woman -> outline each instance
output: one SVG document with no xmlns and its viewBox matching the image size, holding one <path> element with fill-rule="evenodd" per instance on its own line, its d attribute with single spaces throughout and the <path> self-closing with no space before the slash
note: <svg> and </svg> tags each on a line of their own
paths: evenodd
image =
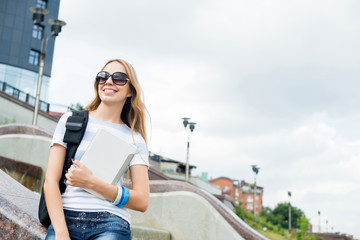
<svg viewBox="0 0 360 240">
<path fill-rule="evenodd" d="M 61 196 L 58 185 L 66 152 L 66 145 L 63 141 L 66 120 L 72 113 L 66 113 L 61 117 L 57 126 L 52 140 L 44 186 L 44 192 L 48 210 L 52 224 L 49 227 L 46 239 L 131 239 L 130 226 L 130 215 L 126 208 L 144 212 L 147 208 L 149 199 L 148 158 L 146 144 L 145 115 L 146 108 L 141 98 L 141 89 L 134 70 L 132 66 L 123 60 L 114 59 L 107 62 L 101 71 L 97 74 L 94 85 L 96 96 L 87 108 L 89 112 L 89 119 L 85 134 L 79 146 L 75 156 L 75 160 L 65 176 L 67 187 L 65 192 Z M 99 128 L 107 128 L 129 142 L 136 145 L 138 150 L 129 165 L 132 184 L 132 189 L 122 188 L 123 176 L 116 185 L 108 184 L 95 177 L 87 167 L 79 161 L 90 141 Z M 99 198 L 89 193 L 81 188 L 88 188 L 102 195 L 105 199 Z"/>
</svg>

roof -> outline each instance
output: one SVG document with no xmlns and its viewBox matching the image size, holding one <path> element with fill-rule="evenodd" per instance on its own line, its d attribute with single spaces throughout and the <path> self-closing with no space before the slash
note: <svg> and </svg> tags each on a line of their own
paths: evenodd
<svg viewBox="0 0 360 240">
<path fill-rule="evenodd" d="M 162 156 L 149 151 L 149 158 L 154 161 L 159 162 L 175 163 L 180 165 L 181 166 L 186 166 L 186 163 L 172 159 L 168 158 Z M 197 168 L 197 166 L 189 164 L 189 168 L 191 169 L 192 168 Z"/>
<path fill-rule="evenodd" d="M 232 179 L 228 177 L 221 176 L 221 177 L 216 178 L 209 181 L 212 182 L 220 179 L 224 179 L 228 180 L 232 182 L 234 186 L 236 186 L 240 188 L 244 186 L 248 186 L 251 187 L 255 184 L 251 183 L 248 183 L 243 180 Z M 259 189 L 263 189 L 263 187 L 257 185 L 256 188 Z M 237 181 L 240 183 L 238 184 L 234 184 L 235 181 Z"/>
</svg>

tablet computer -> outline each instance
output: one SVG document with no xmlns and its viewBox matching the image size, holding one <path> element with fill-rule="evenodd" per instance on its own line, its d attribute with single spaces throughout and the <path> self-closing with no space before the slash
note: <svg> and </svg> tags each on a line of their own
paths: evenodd
<svg viewBox="0 0 360 240">
<path fill-rule="evenodd" d="M 80 160 L 87 168 L 89 168 L 96 177 L 106 182 L 111 184 L 115 184 L 125 172 L 130 162 L 137 150 L 136 146 L 127 142 L 120 137 L 116 135 L 108 130 L 104 128 L 100 128 L 95 135 L 89 145 L 85 152 Z M 104 198 L 101 195 L 89 189 L 84 189 L 100 198 Z"/>
</svg>

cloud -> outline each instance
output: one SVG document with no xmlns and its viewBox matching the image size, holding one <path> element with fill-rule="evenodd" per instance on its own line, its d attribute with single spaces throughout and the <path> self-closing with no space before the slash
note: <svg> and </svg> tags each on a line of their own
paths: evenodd
<svg viewBox="0 0 360 240">
<path fill-rule="evenodd" d="M 118 1 L 106 1 L 99 5 L 83 0 L 61 2 L 60 17 L 68 23 L 56 41 L 50 96 L 51 102 L 65 104 L 80 102 L 85 106 L 93 96 L 92 84 L 95 75 L 107 60 L 120 57 L 129 61 L 136 69 L 145 94 L 145 99 L 152 121 L 152 131 L 150 150 L 170 158 L 185 161 L 187 134 L 182 125 L 181 117 L 191 117 L 197 124 L 190 143 L 190 163 L 197 165 L 196 174 L 206 171 L 213 177 L 226 176 L 251 182 L 255 179 L 250 164 L 260 165 L 258 183 L 265 188 L 264 205 L 273 206 L 280 201 L 288 201 L 287 191 L 291 190 L 293 204 L 300 208 L 316 223 L 319 208 L 336 230 L 360 235 L 356 226 L 352 225 L 357 215 L 352 209 L 356 209 L 359 199 L 359 149 L 360 119 L 359 96 L 360 32 L 355 30 L 359 28 L 360 17 L 357 11 L 360 5 L 357 0 L 337 1 L 322 0 L 306 1 L 237 1 L 233 0 L 217 1 L 138 1 L 134 2 Z"/>
</svg>

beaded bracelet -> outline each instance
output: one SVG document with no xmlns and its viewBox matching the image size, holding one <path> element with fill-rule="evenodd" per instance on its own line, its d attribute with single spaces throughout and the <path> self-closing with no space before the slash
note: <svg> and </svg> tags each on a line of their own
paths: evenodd
<svg viewBox="0 0 360 240">
<path fill-rule="evenodd" d="M 119 204 L 117 204 L 118 207 L 122 207 L 126 205 L 129 199 L 129 192 L 128 188 L 124 187 L 122 187 L 122 197 Z"/>
<path fill-rule="evenodd" d="M 121 201 L 123 193 L 123 191 L 121 187 L 120 186 L 116 186 L 118 187 L 118 191 L 117 196 L 114 202 L 112 202 L 112 204 L 117 206 Z"/>
</svg>

